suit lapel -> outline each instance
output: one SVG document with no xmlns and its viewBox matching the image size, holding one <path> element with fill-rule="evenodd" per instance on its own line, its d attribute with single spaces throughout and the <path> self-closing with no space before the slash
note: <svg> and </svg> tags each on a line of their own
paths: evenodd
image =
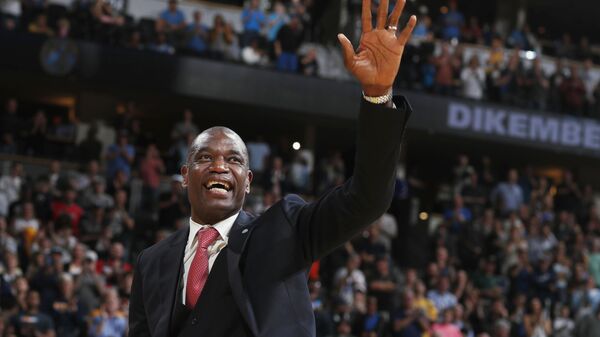
<svg viewBox="0 0 600 337">
<path fill-rule="evenodd" d="M 167 251 L 160 257 L 159 274 L 159 290 L 161 294 L 161 303 L 165 308 L 160 318 L 161 324 L 156 325 L 162 330 L 157 336 L 167 336 L 169 335 L 172 312 L 174 308 L 175 300 L 179 284 L 180 271 L 183 260 L 189 227 L 178 230 L 175 234 L 172 241 L 169 246 Z"/>
<path fill-rule="evenodd" d="M 230 230 L 227 248 L 228 260 L 228 274 L 233 296 L 243 317 L 248 325 L 254 336 L 258 336 L 258 329 L 253 310 L 244 286 L 242 281 L 242 277 L 240 269 L 240 258 L 245 248 L 247 241 L 251 234 L 254 227 L 252 223 L 253 218 L 242 210 Z"/>
</svg>

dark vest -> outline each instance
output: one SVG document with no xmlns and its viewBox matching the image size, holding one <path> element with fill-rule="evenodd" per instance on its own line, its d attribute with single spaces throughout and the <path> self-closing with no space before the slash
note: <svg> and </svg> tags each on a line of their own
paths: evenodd
<svg viewBox="0 0 600 337">
<path fill-rule="evenodd" d="M 170 335 L 184 337 L 200 336 L 205 337 L 248 337 L 252 336 L 241 314 L 233 297 L 229 281 L 227 267 L 227 248 L 224 248 L 219 254 L 212 267 L 205 285 L 194 309 L 190 310 L 182 304 L 183 288 L 182 275 L 184 270 L 180 270 L 180 277 L 174 310 L 172 314 Z"/>
</svg>

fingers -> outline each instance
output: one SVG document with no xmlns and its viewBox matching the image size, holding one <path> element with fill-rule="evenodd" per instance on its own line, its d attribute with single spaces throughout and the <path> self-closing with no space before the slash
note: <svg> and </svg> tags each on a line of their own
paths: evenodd
<svg viewBox="0 0 600 337">
<path fill-rule="evenodd" d="M 409 20 L 406 26 L 399 35 L 398 40 L 400 44 L 405 45 L 410 38 L 411 35 L 413 30 L 416 25 L 417 19 L 415 15 L 412 15 L 409 19 Z"/>
<path fill-rule="evenodd" d="M 371 32 L 372 28 L 371 5 L 371 0 L 363 0 L 362 9 L 362 27 L 363 33 Z"/>
<path fill-rule="evenodd" d="M 388 4 L 388 0 L 380 0 L 379 7 L 378 6 L 377 25 L 377 29 L 384 29 L 387 22 Z"/>
<path fill-rule="evenodd" d="M 344 34 L 338 34 L 338 40 L 339 40 L 342 47 L 342 51 L 344 59 L 345 67 L 350 68 L 354 62 L 354 58 L 355 54 L 354 49 L 351 43 L 348 39 Z"/>
<path fill-rule="evenodd" d="M 399 19 L 406 3 L 406 0 L 397 0 L 396 4 L 393 10 L 393 11 L 389 17 L 389 25 L 394 27 L 398 27 Z"/>
</svg>

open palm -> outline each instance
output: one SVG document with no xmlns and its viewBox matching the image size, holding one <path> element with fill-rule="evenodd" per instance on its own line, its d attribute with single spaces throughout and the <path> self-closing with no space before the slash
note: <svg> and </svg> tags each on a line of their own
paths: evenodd
<svg viewBox="0 0 600 337">
<path fill-rule="evenodd" d="M 356 52 L 347 37 L 342 34 L 338 35 L 342 48 L 346 69 L 355 76 L 360 83 L 366 95 L 371 96 L 383 96 L 390 90 L 398 72 L 404 48 L 411 35 L 416 22 L 416 16 L 411 16 L 407 25 L 397 37 L 396 28 L 406 0 L 398 0 L 392 13 L 387 18 L 388 6 L 388 0 L 381 0 L 378 12 L 376 29 L 372 28 L 371 11 L 371 0 L 363 0 L 362 13 L 362 33 L 359 47 Z"/>
</svg>

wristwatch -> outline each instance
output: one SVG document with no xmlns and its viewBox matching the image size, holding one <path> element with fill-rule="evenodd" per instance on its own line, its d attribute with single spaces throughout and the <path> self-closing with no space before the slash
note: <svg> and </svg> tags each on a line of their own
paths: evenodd
<svg viewBox="0 0 600 337">
<path fill-rule="evenodd" d="M 382 96 L 367 96 L 364 92 L 363 90 L 362 94 L 364 99 L 368 102 L 375 104 L 384 104 L 392 100 L 393 94 L 392 96 L 393 91 L 391 88 L 388 93 Z"/>
</svg>

